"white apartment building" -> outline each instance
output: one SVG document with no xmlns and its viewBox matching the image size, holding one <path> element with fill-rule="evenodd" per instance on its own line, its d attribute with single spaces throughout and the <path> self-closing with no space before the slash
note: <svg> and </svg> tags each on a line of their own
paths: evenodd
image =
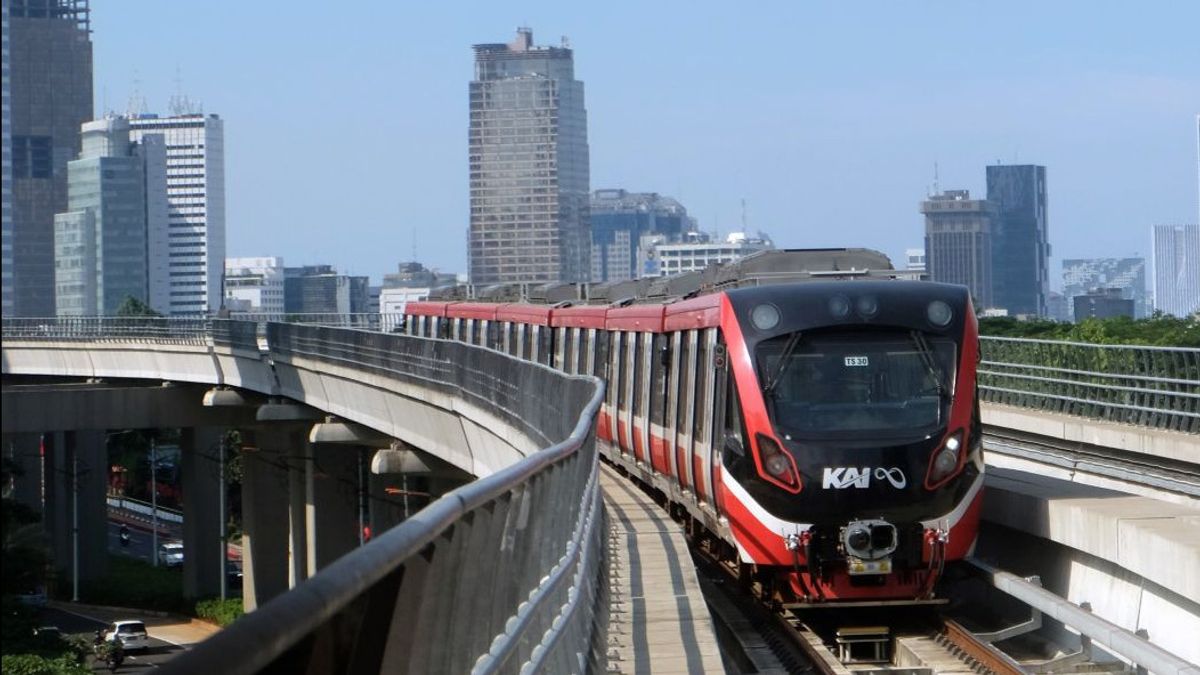
<svg viewBox="0 0 1200 675">
<path fill-rule="evenodd" d="M 696 237 L 695 240 L 682 243 L 660 244 L 654 247 L 654 256 L 657 260 L 658 276 L 671 276 L 677 274 L 702 270 L 711 264 L 730 262 L 755 252 L 775 248 L 771 240 L 760 233 L 757 238 L 750 238 L 744 233 L 736 232 L 728 235 L 724 242 L 707 241 L 705 237 Z M 698 233 L 690 233 L 686 236 L 691 236 Z"/>
<path fill-rule="evenodd" d="M 282 257 L 243 257 L 225 259 L 225 304 L 228 310 L 236 311 L 275 314 L 284 314 L 285 280 L 284 261 Z"/>
<path fill-rule="evenodd" d="M 166 263 L 169 280 L 168 312 L 175 315 L 213 312 L 220 308 L 225 260 L 225 194 L 223 121 L 216 115 L 190 114 L 166 117 L 143 114 L 130 118 L 131 140 L 141 141 L 144 136 L 159 134 L 165 139 L 166 153 L 168 225 L 168 255 Z"/>
</svg>

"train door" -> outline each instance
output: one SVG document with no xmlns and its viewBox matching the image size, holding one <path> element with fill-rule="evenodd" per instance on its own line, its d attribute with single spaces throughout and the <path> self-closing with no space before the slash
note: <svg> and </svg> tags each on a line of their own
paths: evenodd
<svg viewBox="0 0 1200 675">
<path fill-rule="evenodd" d="M 702 502 L 711 502 L 713 493 L 712 484 L 712 446 L 714 414 L 714 392 L 715 386 L 714 357 L 717 341 L 716 336 L 717 328 L 708 328 L 698 332 L 698 349 L 695 357 L 697 364 L 695 371 L 696 383 L 696 397 L 693 430 L 693 474 L 697 495 Z"/>
<path fill-rule="evenodd" d="M 685 491 L 694 492 L 695 486 L 692 457 L 693 430 L 695 423 L 696 380 L 696 365 L 697 333 L 695 329 L 685 331 L 682 336 L 680 374 L 679 414 L 677 420 L 676 451 L 680 483 Z"/>
<path fill-rule="evenodd" d="M 621 388 L 620 383 L 620 377 L 622 358 L 621 345 L 622 347 L 621 331 L 608 331 L 609 340 L 608 347 L 607 384 L 610 401 L 609 411 L 610 431 L 614 451 L 619 451 L 620 443 L 618 416 L 618 399 Z"/>
<path fill-rule="evenodd" d="M 631 332 L 627 334 L 628 350 L 627 362 L 630 368 L 628 379 L 628 401 L 627 413 L 629 441 L 629 449 L 638 462 L 645 463 L 645 446 L 641 438 L 641 431 L 644 427 L 644 419 L 641 408 L 644 398 L 642 390 L 642 374 L 644 362 L 644 350 L 642 346 L 642 334 L 637 332 Z"/>
<path fill-rule="evenodd" d="M 722 335 L 718 332 L 716 357 L 714 365 L 717 378 L 714 388 L 716 399 L 714 403 L 714 432 L 712 460 L 712 481 L 714 493 L 714 507 L 719 516 L 724 514 L 724 505 L 719 487 L 723 476 L 726 447 L 739 448 L 743 457 L 730 457 L 730 462 L 745 458 L 743 453 L 748 452 L 749 442 L 743 421 L 743 417 L 736 382 L 730 370 L 727 355 L 727 349 Z"/>
<path fill-rule="evenodd" d="M 663 475 L 670 475 L 665 428 L 667 373 L 669 364 L 667 347 L 668 337 L 665 333 L 652 334 L 647 354 L 650 373 L 648 380 L 649 403 L 648 408 L 648 430 L 650 462 L 656 472 Z"/>
<path fill-rule="evenodd" d="M 641 460 L 648 466 L 652 466 L 650 423 L 649 409 L 651 390 L 651 369 L 654 358 L 653 346 L 654 334 L 649 332 L 638 334 L 639 339 L 637 365 L 637 392 L 635 396 L 635 449 L 639 452 Z"/>
<path fill-rule="evenodd" d="M 636 338 L 636 333 L 628 332 L 623 332 L 621 346 L 622 350 L 618 406 L 620 443 L 623 452 L 634 456 L 633 447 L 632 399 L 635 391 L 636 372 L 635 368 Z"/>
<path fill-rule="evenodd" d="M 682 332 L 669 333 L 669 358 L 667 379 L 666 422 L 664 433 L 664 439 L 667 450 L 669 471 L 682 486 L 681 465 L 678 459 L 677 444 L 677 433 L 680 405 L 680 365 L 682 361 Z"/>
</svg>

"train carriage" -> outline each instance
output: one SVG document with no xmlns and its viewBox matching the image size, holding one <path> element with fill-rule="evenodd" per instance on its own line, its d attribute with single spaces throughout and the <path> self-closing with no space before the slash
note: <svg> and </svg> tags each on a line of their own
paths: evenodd
<svg viewBox="0 0 1200 675">
<path fill-rule="evenodd" d="M 978 354 L 976 321 L 966 288 L 926 282 L 869 281 L 810 281 L 718 290 L 675 302 L 575 306 L 471 303 L 409 303 L 404 329 L 411 334 L 460 340 L 497 349 L 571 373 L 602 376 L 609 384 L 596 426 L 598 444 L 605 457 L 662 494 L 674 514 L 784 601 L 892 601 L 928 598 L 944 564 L 968 555 L 977 534 L 983 472 L 975 375 Z"/>
</svg>

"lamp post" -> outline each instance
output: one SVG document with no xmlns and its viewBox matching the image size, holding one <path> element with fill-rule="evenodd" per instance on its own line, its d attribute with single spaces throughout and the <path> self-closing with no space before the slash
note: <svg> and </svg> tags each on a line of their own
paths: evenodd
<svg viewBox="0 0 1200 675">
<path fill-rule="evenodd" d="M 152 520 L 152 547 L 151 554 L 153 567 L 158 567 L 159 563 L 158 524 L 157 493 L 157 487 L 156 470 L 157 466 L 156 439 L 152 436 L 150 442 L 151 466 L 151 488 Z"/>
<path fill-rule="evenodd" d="M 225 512 L 226 506 L 225 463 L 225 437 L 223 433 L 218 446 L 219 468 L 219 520 L 220 566 L 220 600 L 225 600 L 227 596 L 227 545 L 226 516 Z"/>
<path fill-rule="evenodd" d="M 72 579 L 73 583 L 72 602 L 79 602 L 79 525 L 78 520 L 79 512 L 78 447 L 71 448 L 72 460 L 72 556 L 73 560 L 72 567 Z"/>
</svg>

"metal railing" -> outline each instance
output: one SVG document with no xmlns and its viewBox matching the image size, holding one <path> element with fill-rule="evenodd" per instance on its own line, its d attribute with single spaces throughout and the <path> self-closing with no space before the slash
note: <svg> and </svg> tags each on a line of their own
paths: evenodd
<svg viewBox="0 0 1200 675">
<path fill-rule="evenodd" d="M 1117 345 L 1102 345 L 1074 342 L 982 336 L 980 340 L 982 357 L 978 372 L 980 397 L 985 401 L 1174 431 L 1200 433 L 1200 349 Z"/>
<path fill-rule="evenodd" d="M 604 671 L 605 656 L 603 617 L 604 532 L 593 424 L 603 397 L 603 384 L 594 378 L 572 377 L 503 354 L 453 342 L 324 327 L 269 324 L 267 338 L 273 359 L 281 363 L 300 361 L 353 368 L 431 387 L 479 403 L 491 401 L 493 413 L 548 439 L 563 439 L 500 471 L 456 489 L 403 522 L 164 666 L 167 672 L 301 672 L 324 673 L 389 672 L 563 672 Z"/>
<path fill-rule="evenodd" d="M 395 332 L 403 323 L 404 315 L 399 313 L 285 313 L 239 312 L 230 312 L 229 318 L 236 320 L 251 321 L 263 326 L 268 323 L 282 323 L 334 327 L 355 328 L 387 333 Z"/>
<path fill-rule="evenodd" d="M 109 343 L 121 342 L 226 346 L 257 350 L 256 324 L 250 322 L 216 318 L 144 317 L 65 317 L 9 318 L 2 319 L 2 334 L 5 339 L 86 341 Z"/>
</svg>

